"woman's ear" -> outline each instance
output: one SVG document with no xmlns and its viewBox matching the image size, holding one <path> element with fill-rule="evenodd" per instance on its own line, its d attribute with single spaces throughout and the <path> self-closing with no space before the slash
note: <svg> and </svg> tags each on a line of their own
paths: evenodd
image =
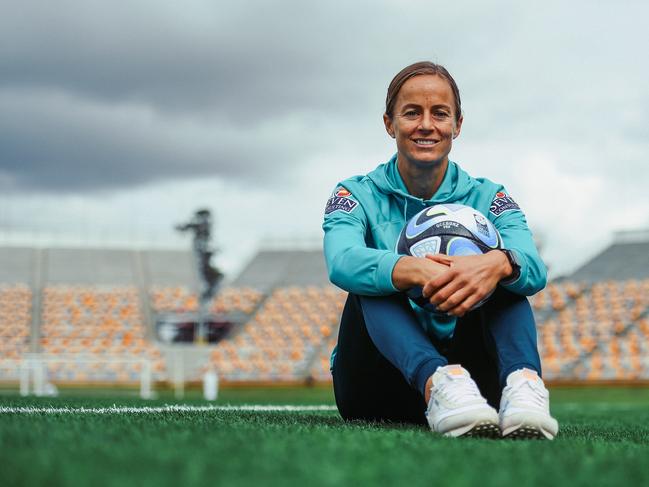
<svg viewBox="0 0 649 487">
<path fill-rule="evenodd" d="M 386 130 L 390 137 L 395 138 L 394 128 L 392 123 L 392 119 L 385 113 L 383 115 L 383 119 Z"/>
</svg>

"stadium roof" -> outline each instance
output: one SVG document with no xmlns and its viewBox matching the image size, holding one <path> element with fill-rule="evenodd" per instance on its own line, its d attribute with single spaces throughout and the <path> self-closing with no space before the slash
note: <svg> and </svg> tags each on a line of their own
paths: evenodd
<svg viewBox="0 0 649 487">
<path fill-rule="evenodd" d="M 194 264 L 191 252 L 171 250 L 134 250 L 85 248 L 81 249 L 65 248 L 0 247 L 0 282 L 33 284 L 37 282 L 57 284 L 96 284 L 115 285 L 136 284 L 142 281 L 152 285 L 180 285 L 191 286 L 195 283 Z"/>
<path fill-rule="evenodd" d="M 323 254 L 321 249 L 316 250 L 263 250 L 258 253 L 233 282 L 233 286 L 249 286 L 265 291 L 278 286 L 287 286 L 322 285 L 329 282 Z"/>
<path fill-rule="evenodd" d="M 641 231 L 627 231 L 617 233 L 612 244 L 581 267 L 569 277 L 573 280 L 608 280 L 645 279 L 649 278 L 649 230 Z"/>
<path fill-rule="evenodd" d="M 195 264 L 191 251 L 165 250 L 136 250 L 128 249 L 0 247 L 0 283 L 55 284 L 135 285 L 142 282 L 151 285 L 178 285 L 191 287 L 195 285 Z M 248 286 L 267 291 L 277 286 L 288 286 L 321 285 L 329 283 L 322 250 L 280 250 L 261 250 L 233 282 L 234 286 Z"/>
</svg>

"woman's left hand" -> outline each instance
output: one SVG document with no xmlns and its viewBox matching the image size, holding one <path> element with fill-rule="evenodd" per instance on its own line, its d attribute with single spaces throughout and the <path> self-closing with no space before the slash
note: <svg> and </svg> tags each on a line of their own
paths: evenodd
<svg viewBox="0 0 649 487">
<path fill-rule="evenodd" d="M 496 287 L 501 280 L 509 276 L 513 271 L 505 254 L 500 251 L 491 251 L 485 254 L 468 256 L 447 256 L 443 254 L 433 254 L 425 256 L 436 262 L 448 265 L 449 269 L 428 282 L 423 288 L 423 295 L 439 310 L 458 317 L 462 316 L 483 299 Z"/>
</svg>

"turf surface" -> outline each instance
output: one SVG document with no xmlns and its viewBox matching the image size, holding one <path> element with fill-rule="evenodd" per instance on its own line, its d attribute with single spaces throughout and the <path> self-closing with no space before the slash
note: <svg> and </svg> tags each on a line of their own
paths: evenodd
<svg viewBox="0 0 649 487">
<path fill-rule="evenodd" d="M 560 423 L 561 432 L 555 442 L 441 438 L 420 427 L 342 422 L 336 412 L 287 412 L 188 411 L 150 414 L 0 414 L 0 485 L 186 486 L 201 485 L 436 485 L 465 486 L 560 485 L 649 485 L 649 389 L 553 389 L 553 413 Z M 331 393 L 328 389 L 276 389 L 268 390 L 224 390 L 217 404 L 333 404 Z M 46 407 L 157 406 L 174 402 L 165 396 L 155 400 L 67 397 L 51 399 L 1 396 L 0 407 Z M 204 401 L 188 398 L 183 404 L 206 405 Z"/>
</svg>

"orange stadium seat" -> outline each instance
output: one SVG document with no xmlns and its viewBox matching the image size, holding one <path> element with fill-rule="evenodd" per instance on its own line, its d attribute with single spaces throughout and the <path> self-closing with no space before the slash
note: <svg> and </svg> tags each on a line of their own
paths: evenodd
<svg viewBox="0 0 649 487">
<path fill-rule="evenodd" d="M 317 363 L 321 354 L 328 355 L 331 350 L 326 339 L 337 326 L 345 294 L 330 286 L 319 287 L 311 286 L 303 288 L 292 286 L 275 289 L 235 338 L 225 340 L 218 344 L 210 356 L 211 363 L 226 380 L 238 381 L 253 380 L 282 380 L 289 381 L 300 380 L 312 374 L 311 369 L 312 364 Z M 252 367 L 242 366 L 247 362 L 252 363 Z"/>
<path fill-rule="evenodd" d="M 40 343 L 41 350 L 46 354 L 63 355 L 76 354 L 81 358 L 75 363 L 63 362 L 54 367 L 48 365 L 49 380 L 95 381 L 113 381 L 128 382 L 137 380 L 137 369 L 122 362 L 112 363 L 110 356 L 134 359 L 144 358 L 156 363 L 161 355 L 155 345 L 146 341 L 146 331 L 139 309 L 139 299 L 137 289 L 131 286 L 66 286 L 52 285 L 45 288 L 43 292 L 42 319 Z M 166 378 L 164 366 L 158 364 L 154 369 L 154 381 Z"/>
<path fill-rule="evenodd" d="M 546 318 L 538 323 L 540 349 L 547 377 L 566 379 L 606 380 L 633 379 L 648 376 L 649 367 L 646 351 L 649 347 L 649 327 L 645 328 L 647 315 L 649 311 L 649 280 L 637 280 L 617 281 L 608 280 L 594 283 L 562 283 L 563 291 L 555 284 L 552 291 L 555 295 L 568 296 L 572 301 L 563 299 L 561 306 L 554 306 L 552 313 L 546 313 Z M 548 300 L 544 297 L 535 298 L 534 310 L 538 312 Z"/>
<path fill-rule="evenodd" d="M 576 282 L 566 281 L 550 283 L 546 289 L 531 299 L 537 322 L 539 349 L 546 378 L 572 380 L 631 380 L 649 377 L 649 279 L 620 281 Z M 330 381 L 329 356 L 336 341 L 338 325 L 346 294 L 333 286 L 291 286 L 276 288 L 268 295 L 247 287 L 223 289 L 209 305 L 213 313 L 237 313 L 243 323 L 230 336 L 212 348 L 207 366 L 214 367 L 226 381 L 298 381 L 310 377 L 318 381 Z M 116 355 L 151 359 L 155 379 L 165 379 L 167 373 L 162 354 L 157 345 L 147 339 L 137 288 L 130 286 L 70 286 L 48 285 L 42 291 L 41 322 L 37 348 L 47 354 L 84 354 L 95 358 Z M 32 293 L 28 286 L 21 284 L 0 284 L 0 378 L 16 379 L 17 372 L 9 372 L 2 365 L 16 362 L 30 349 Z M 137 379 L 141 364 L 115 364 L 108 361 L 104 363 L 55 363 L 47 367 L 51 381 L 131 381 Z M 149 296 L 154 312 L 192 311 L 197 309 L 196 295 L 185 286 L 152 287 Z"/>
<path fill-rule="evenodd" d="M 32 293 L 26 284 L 15 283 L 17 284 L 0 284 L 0 380 L 18 380 L 19 361 L 26 352 L 30 349 Z"/>
</svg>

